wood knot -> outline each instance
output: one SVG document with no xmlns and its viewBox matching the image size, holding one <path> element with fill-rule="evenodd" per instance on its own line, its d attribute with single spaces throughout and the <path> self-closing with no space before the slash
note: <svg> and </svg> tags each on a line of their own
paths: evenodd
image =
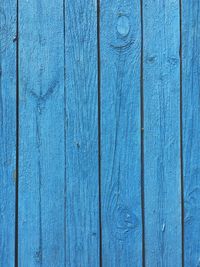
<svg viewBox="0 0 200 267">
<path fill-rule="evenodd" d="M 110 226 L 111 232 L 114 237 L 115 238 L 119 240 L 125 240 L 129 235 L 129 233 L 133 231 L 138 225 L 138 220 L 136 216 L 128 207 L 122 206 L 118 206 L 112 213 L 112 219 L 111 217 L 109 221 L 112 222 L 112 225 Z"/>
<path fill-rule="evenodd" d="M 153 64 L 157 62 L 157 56 L 155 55 L 151 55 L 146 57 L 146 62 L 150 64 Z"/>
<path fill-rule="evenodd" d="M 37 264 L 38 262 L 39 264 L 42 263 L 42 251 L 40 248 L 39 250 L 35 252 L 34 257 L 34 258 Z"/>
<path fill-rule="evenodd" d="M 118 12 L 116 13 L 114 12 L 112 21 L 111 26 L 113 26 L 114 31 L 112 31 L 108 37 L 109 39 L 110 46 L 112 49 L 114 53 L 126 54 L 127 53 L 129 54 L 132 49 L 133 45 L 135 44 L 136 38 L 134 35 L 133 29 L 131 29 L 131 18 L 127 12 Z"/>
<path fill-rule="evenodd" d="M 173 56 L 170 57 L 169 56 L 167 60 L 168 62 L 171 66 L 175 66 L 179 64 L 179 59 L 177 57 Z"/>
<path fill-rule="evenodd" d="M 117 30 L 120 35 L 124 37 L 127 36 L 130 30 L 130 23 L 128 17 L 124 15 L 120 15 L 118 18 L 117 23 Z"/>
</svg>

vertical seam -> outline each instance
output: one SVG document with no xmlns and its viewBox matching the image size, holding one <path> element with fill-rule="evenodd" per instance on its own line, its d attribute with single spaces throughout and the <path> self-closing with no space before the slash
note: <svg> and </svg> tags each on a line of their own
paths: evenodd
<svg viewBox="0 0 200 267">
<path fill-rule="evenodd" d="M 180 26 L 179 24 L 180 30 L 180 49 L 179 53 L 180 59 L 180 163 L 181 187 L 181 221 L 182 231 L 181 235 L 182 239 L 182 267 L 184 267 L 184 185 L 183 166 L 183 133 L 182 114 L 183 116 L 182 109 L 182 67 L 182 0 L 179 0 L 179 16 L 180 22 L 179 20 Z"/>
<path fill-rule="evenodd" d="M 17 0 L 16 3 L 16 178 L 15 197 L 15 267 L 18 267 L 18 211 L 19 207 L 18 202 L 19 198 L 18 194 L 19 182 L 19 0 Z"/>
<path fill-rule="evenodd" d="M 143 77 L 144 79 L 143 70 L 143 61 L 144 53 L 143 48 L 144 50 L 143 39 L 144 36 L 143 31 L 143 0 L 140 0 L 140 6 L 141 26 L 141 53 L 140 72 L 140 103 L 141 129 L 141 202 L 142 222 L 142 266 L 145 267 L 145 213 L 144 184 L 144 86 Z"/>
<path fill-rule="evenodd" d="M 67 205 L 66 200 L 67 202 L 66 195 L 67 190 L 66 185 L 67 187 L 66 178 L 66 131 L 67 133 L 66 124 L 66 55 L 65 51 L 66 39 L 65 41 L 66 36 L 65 31 L 66 33 L 66 15 L 65 8 L 66 8 L 65 4 L 65 0 L 63 0 L 63 22 L 64 20 L 63 27 L 63 42 L 64 48 L 63 52 L 64 56 L 63 62 L 64 66 L 64 263 L 65 265 L 63 266 L 67 266 L 66 257 L 66 247 L 67 249 L 66 238 L 67 231 L 66 229 L 67 225 L 66 216 L 67 209 Z"/>
<path fill-rule="evenodd" d="M 97 57 L 98 79 L 97 77 L 98 81 L 98 172 L 99 192 L 99 263 L 100 267 L 102 267 L 102 206 L 101 193 L 102 195 L 101 184 L 101 70 L 100 51 L 100 0 L 97 0 Z"/>
</svg>

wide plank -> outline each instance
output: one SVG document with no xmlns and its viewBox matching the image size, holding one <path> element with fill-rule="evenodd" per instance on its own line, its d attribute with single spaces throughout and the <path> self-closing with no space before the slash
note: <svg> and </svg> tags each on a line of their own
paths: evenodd
<svg viewBox="0 0 200 267">
<path fill-rule="evenodd" d="M 66 157 L 66 213 L 67 217 L 66 224 L 66 248 L 67 266 L 74 267 L 80 266 L 85 267 L 91 266 L 95 267 L 99 266 L 100 237 L 99 234 L 99 193 L 98 160 L 98 86 L 97 82 L 98 78 L 97 63 L 97 8 L 96 1 L 84 0 L 65 0 L 65 89 L 66 87 L 65 102 L 66 113 L 65 122 L 65 129 L 66 145 L 65 149 Z"/>
<path fill-rule="evenodd" d="M 146 266 L 182 266 L 182 238 L 181 215 L 181 184 L 180 135 L 180 60 L 179 56 L 180 42 L 180 30 L 179 1 L 175 1 L 143 0 L 143 26 L 144 32 L 143 36 L 144 44 L 143 42 L 144 59 L 143 63 L 144 87 L 144 182 L 145 214 L 145 256 Z"/>
<path fill-rule="evenodd" d="M 17 14 L 16 1 L 12 0 L 2 0 L 0 6 L 0 266 L 6 266 L 13 267 L 15 259 L 15 198 L 16 164 L 16 18 Z"/>
<path fill-rule="evenodd" d="M 65 258 L 65 223 L 66 219 L 65 212 L 65 154 L 64 147 L 65 141 L 64 108 L 64 30 L 63 3 L 57 0 L 53 1 L 43 0 L 20 0 L 19 3 L 19 193 L 18 191 L 19 199 L 19 235 L 18 239 L 19 253 L 19 267 L 47 266 L 58 267 L 66 266 Z"/>
<path fill-rule="evenodd" d="M 101 189 L 102 231 L 102 262 L 103 266 L 142 266 L 142 226 L 141 203 L 141 129 L 140 106 L 140 90 L 141 30 L 140 1 L 136 0 L 115 1 L 113 0 L 102 0 L 100 3 L 100 59 L 101 81 L 100 93 L 101 97 L 101 171 Z"/>
<path fill-rule="evenodd" d="M 199 1 L 189 1 L 183 0 L 182 3 L 182 95 L 183 93 L 182 102 L 182 113 L 183 135 L 183 164 L 184 186 L 184 253 L 185 267 L 196 266 L 200 266 L 200 184 L 200 159 L 199 155 L 200 151 L 200 79 L 199 77 L 200 71 L 200 6 Z"/>
</svg>

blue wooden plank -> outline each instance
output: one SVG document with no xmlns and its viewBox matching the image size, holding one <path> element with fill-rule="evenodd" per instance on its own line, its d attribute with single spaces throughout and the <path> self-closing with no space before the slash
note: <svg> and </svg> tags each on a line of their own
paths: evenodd
<svg viewBox="0 0 200 267">
<path fill-rule="evenodd" d="M 180 31 L 179 0 L 173 1 L 143 0 L 144 56 L 143 70 L 144 74 L 144 185 L 145 207 L 145 253 L 147 266 L 182 266 L 182 239 L 181 216 L 181 182 L 180 149 L 180 60 L 179 56 L 180 40 Z"/>
<path fill-rule="evenodd" d="M 19 86 L 20 90 L 19 95 L 19 267 L 46 266 L 59 267 L 66 266 L 65 259 L 65 171 L 64 165 L 65 161 L 64 143 L 65 139 L 64 132 L 64 40 L 63 5 L 62 1 L 34 0 L 19 0 Z"/>
<path fill-rule="evenodd" d="M 67 186 L 66 191 L 66 209 L 67 213 L 66 236 L 67 265 L 72 267 L 81 266 L 85 267 L 92 266 L 99 266 L 99 214 L 98 201 L 99 197 L 98 178 L 98 98 L 97 71 L 97 10 L 96 1 L 84 0 L 65 0 L 65 18 L 66 22 L 65 33 L 65 54 L 66 80 L 65 84 L 66 88 L 66 94 L 65 98 L 66 104 L 66 179 Z"/>
<path fill-rule="evenodd" d="M 185 219 L 184 228 L 184 251 L 185 265 L 186 267 L 193 266 L 199 266 L 200 264 L 200 216 L 200 159 L 199 155 L 200 149 L 200 83 L 199 75 L 200 69 L 200 62 L 199 58 L 200 52 L 200 6 L 199 1 L 189 1 L 183 0 L 182 3 L 182 90 L 183 94 L 182 101 L 182 112 L 183 134 L 183 159 L 184 181 L 184 221 Z"/>
<path fill-rule="evenodd" d="M 140 107 L 140 60 L 141 50 L 140 1 L 136 0 L 117 1 L 111 0 L 102 0 L 100 6 L 101 13 L 100 20 L 100 38 L 101 70 L 101 137 L 102 181 L 102 260 L 103 266 L 142 266 L 142 238 L 141 193 L 141 168 L 140 164 L 141 160 Z"/>
<path fill-rule="evenodd" d="M 16 30 L 16 1 L 10 0 L 2 0 L 0 6 L 0 266 L 14 266 L 15 250 L 15 186 L 16 164 L 16 44 L 15 40 Z"/>
</svg>

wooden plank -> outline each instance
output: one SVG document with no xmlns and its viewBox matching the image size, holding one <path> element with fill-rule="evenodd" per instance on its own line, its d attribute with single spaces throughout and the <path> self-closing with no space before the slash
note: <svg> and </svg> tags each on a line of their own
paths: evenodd
<svg viewBox="0 0 200 267">
<path fill-rule="evenodd" d="M 181 184 L 180 151 L 180 60 L 179 56 L 180 40 L 180 32 L 179 1 L 163 1 L 145 0 L 143 4 L 144 54 L 143 72 L 144 74 L 144 184 L 145 206 L 145 253 L 147 266 L 182 266 L 181 254 L 182 252 L 181 205 Z"/>
<path fill-rule="evenodd" d="M 65 0 L 65 15 L 66 23 L 65 36 L 66 88 L 66 180 L 67 186 L 66 193 L 67 203 L 66 207 L 67 213 L 66 238 L 67 260 L 67 266 L 75 267 L 78 266 L 99 266 L 99 214 L 98 201 L 99 197 L 98 176 L 98 96 L 97 73 L 97 9 L 95 1 L 85 0 L 75 0 L 77 1 Z"/>
<path fill-rule="evenodd" d="M 183 133 L 183 159 L 184 181 L 184 221 L 185 219 L 184 228 L 184 250 L 185 266 L 200 266 L 200 238 L 199 240 L 200 232 L 200 160 L 199 156 L 200 148 L 200 90 L 200 78 L 199 80 L 200 64 L 199 58 L 200 50 L 200 8 L 199 1 L 189 1 L 183 0 L 182 3 L 182 90 L 183 94 L 182 101 L 182 111 Z"/>
<path fill-rule="evenodd" d="M 65 259 L 65 176 L 64 142 L 65 140 L 64 133 L 64 40 L 63 5 L 62 1 L 32 0 L 19 0 L 19 7 L 19 86 L 20 90 L 19 101 L 19 111 L 20 115 L 19 132 L 19 238 L 19 266 L 29 267 L 36 266 L 66 266 Z"/>
<path fill-rule="evenodd" d="M 141 178 L 140 174 L 141 170 L 140 165 L 141 158 L 140 110 L 140 60 L 141 48 L 140 44 L 141 40 L 140 21 L 140 1 L 136 0 L 132 1 L 128 0 L 124 1 L 102 0 L 100 7 L 101 12 L 100 23 L 101 85 L 101 140 L 102 180 L 102 244 L 103 266 L 142 266 L 142 238 L 141 205 Z"/>
<path fill-rule="evenodd" d="M 15 248 L 15 185 L 16 163 L 16 44 L 15 40 L 16 32 L 16 3 L 12 0 L 2 0 L 0 7 L 0 266 L 14 266 Z"/>
</svg>

